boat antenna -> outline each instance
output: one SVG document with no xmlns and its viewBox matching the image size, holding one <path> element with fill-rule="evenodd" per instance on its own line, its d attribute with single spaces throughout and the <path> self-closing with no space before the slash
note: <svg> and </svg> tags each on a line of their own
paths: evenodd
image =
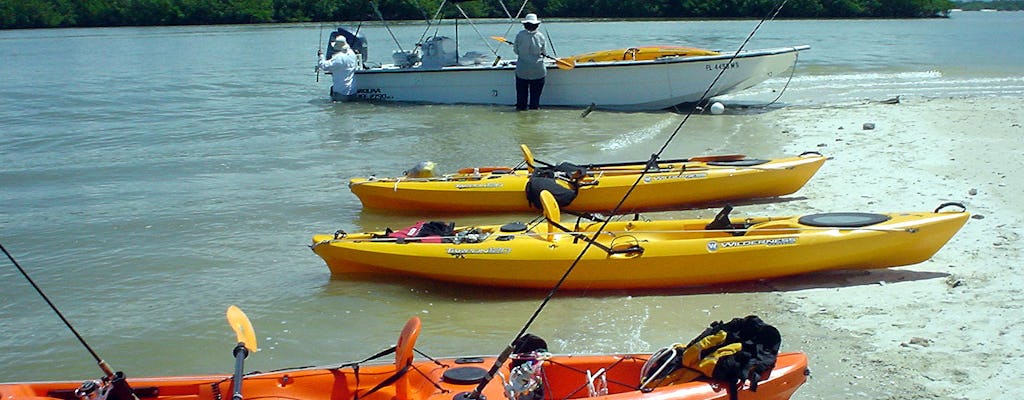
<svg viewBox="0 0 1024 400">
<path fill-rule="evenodd" d="M 373 7 L 374 11 L 392 38 L 399 50 L 399 51 L 404 52 L 403 48 L 384 18 L 377 4 L 377 1 L 370 1 L 371 6 Z"/>
<path fill-rule="evenodd" d="M 513 28 L 516 24 L 516 19 L 518 19 L 522 14 L 528 1 L 529 0 L 524 0 L 514 18 L 510 13 L 502 0 L 499 0 L 499 2 L 508 17 L 510 22 L 509 26 L 506 30 L 504 36 L 508 36 Z"/>
<path fill-rule="evenodd" d="M 448 0 L 443 0 L 435 12 L 433 18 L 427 20 L 426 26 L 417 43 L 419 45 L 423 43 L 426 37 L 429 33 L 431 28 L 434 27 L 434 36 L 436 36 L 442 19 L 442 12 Z M 420 7 L 421 12 L 426 16 L 426 11 Z M 419 7 L 418 3 L 416 7 Z"/>
<path fill-rule="evenodd" d="M 464 10 L 458 3 L 453 3 L 469 24 L 478 35 L 482 41 L 488 48 L 493 54 L 497 54 L 495 48 L 491 47 L 490 43 L 480 31 L 477 27 L 472 20 Z M 458 18 L 456 16 L 456 32 L 457 32 L 458 22 Z M 458 37 L 457 33 L 456 34 L 456 41 L 458 41 Z"/>
<path fill-rule="evenodd" d="M 17 261 L 1 243 L 0 248 L 21 274 L 31 285 L 57 315 L 97 362 L 97 363 L 107 378 L 114 379 L 115 374 L 108 364 L 97 355 L 97 354 L 72 325 L 43 291 L 28 274 Z"/>
<path fill-rule="evenodd" d="M 516 20 L 525 8 L 528 0 L 524 0 L 515 17 L 513 17 L 503 0 L 498 1 L 509 20 L 509 24 L 503 36 L 503 37 L 507 37 L 510 33 L 515 25 Z M 502 49 L 501 45 L 496 48 L 492 52 L 496 57 L 495 66 L 500 59 L 500 57 L 497 53 Z"/>
<path fill-rule="evenodd" d="M 632 193 L 653 165 L 657 165 L 656 161 L 681 129 L 694 110 L 692 109 L 687 115 L 659 151 L 651 156 L 651 162 L 647 163 L 634 182 L 613 209 L 594 232 L 575 259 L 556 283 L 523 327 L 495 360 L 482 381 L 470 392 L 465 392 L 455 396 L 455 400 L 480 400 L 484 389 L 497 373 L 500 368 L 511 355 L 515 345 L 534 322 L 587 252 L 593 247 L 592 245 L 619 211 L 626 200 Z M 781 0 L 774 11 L 763 17 L 733 55 L 728 63 L 732 62 L 758 29 L 769 17 L 777 14 L 788 0 Z M 698 103 L 705 101 L 708 94 L 718 80 L 727 69 L 722 69 L 701 97 Z"/>
</svg>

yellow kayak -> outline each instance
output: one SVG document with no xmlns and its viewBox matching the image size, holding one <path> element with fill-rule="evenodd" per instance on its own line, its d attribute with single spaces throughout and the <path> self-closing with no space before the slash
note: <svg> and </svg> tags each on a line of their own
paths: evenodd
<svg viewBox="0 0 1024 400">
<path fill-rule="evenodd" d="M 729 219 L 727 207 L 714 219 L 612 221 L 599 235 L 593 236 L 602 223 L 578 219 L 574 222 L 562 221 L 555 199 L 546 191 L 542 193 L 545 219 L 538 223 L 453 227 L 448 231 L 419 237 L 416 231 L 314 234 L 311 248 L 335 274 L 404 275 L 475 285 L 551 289 L 588 244 L 589 248 L 563 284 L 563 289 L 646 289 L 718 284 L 788 276 L 826 270 L 884 268 L 919 263 L 931 257 L 964 225 L 970 215 L 965 211 L 942 211 L 946 204 L 931 212 L 867 213 L 829 213 L 800 216 Z M 432 222 L 435 228 L 446 224 Z"/>
<path fill-rule="evenodd" d="M 536 199 L 542 189 L 555 193 L 561 207 L 569 211 L 590 212 L 610 212 L 632 186 L 637 184 L 619 211 L 629 212 L 699 205 L 718 202 L 781 196 L 797 192 L 817 171 L 826 160 L 821 154 L 810 152 L 799 156 L 773 159 L 754 159 L 739 155 L 706 156 L 662 161 L 645 172 L 646 162 L 551 165 L 535 159 L 527 146 L 521 144 L 526 168 L 488 167 L 466 168 L 457 173 L 440 176 L 379 178 L 373 177 L 352 178 L 348 186 L 366 208 L 388 210 L 406 210 L 452 212 L 526 212 L 539 209 Z"/>
<path fill-rule="evenodd" d="M 575 55 L 566 58 L 576 63 L 597 62 L 626 61 L 643 61 L 652 60 L 664 57 L 676 57 L 699 56 L 719 55 L 719 52 L 699 48 L 680 46 L 643 46 L 639 47 L 635 47 L 616 49 L 598 51 Z"/>
</svg>

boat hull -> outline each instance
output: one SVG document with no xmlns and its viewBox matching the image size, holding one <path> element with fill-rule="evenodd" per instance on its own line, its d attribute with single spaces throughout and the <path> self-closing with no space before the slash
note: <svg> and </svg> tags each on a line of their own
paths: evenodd
<svg viewBox="0 0 1024 400">
<path fill-rule="evenodd" d="M 596 177 L 590 181 L 598 183 L 582 186 L 573 202 L 563 208 L 570 211 L 589 212 L 606 212 L 614 209 L 620 200 L 625 197 L 631 186 L 637 184 L 618 211 L 623 212 L 671 208 L 735 200 L 782 196 L 796 192 L 813 176 L 825 161 L 825 157 L 815 153 L 803 156 L 774 159 L 762 164 L 747 166 L 718 166 L 702 162 L 691 162 L 668 165 L 661 171 L 648 173 L 637 183 L 642 167 L 591 171 Z M 404 210 L 450 212 L 519 212 L 535 211 L 526 198 L 526 187 L 530 174 L 524 170 L 517 170 L 510 173 L 474 175 L 470 173 L 447 176 L 439 179 L 406 179 L 352 178 L 348 186 L 367 209 Z"/>
<path fill-rule="evenodd" d="M 541 106 L 557 106 L 578 107 L 595 104 L 596 108 L 633 111 L 665 109 L 679 104 L 699 102 L 722 70 L 726 70 L 708 93 L 707 98 L 740 91 L 782 74 L 792 67 L 800 51 L 807 50 L 809 45 L 743 52 L 705 56 L 659 58 L 652 60 L 580 63 L 570 70 L 559 69 L 553 63 L 549 66 Z M 404 68 L 389 66 L 360 70 L 356 72 L 357 98 L 368 100 L 452 104 L 477 104 L 510 105 L 515 104 L 514 64 L 505 62 L 494 66 L 482 65 L 444 67 L 439 69 Z"/>
<path fill-rule="evenodd" d="M 591 238 L 601 223 L 582 223 L 570 234 L 547 222 L 531 225 L 525 232 L 503 233 L 500 226 L 475 227 L 479 233 L 489 234 L 481 241 L 452 243 L 429 243 L 419 240 L 398 240 L 391 238 L 373 238 L 373 234 L 354 234 L 340 239 L 330 235 L 314 235 L 312 250 L 323 259 L 334 274 L 360 274 L 370 278 L 385 275 L 403 275 L 472 285 L 548 289 L 554 287 L 573 264 L 573 268 L 561 285 L 562 289 L 586 290 L 603 289 L 650 289 L 722 284 L 788 276 L 829 270 L 885 268 L 919 263 L 933 256 L 968 220 L 968 212 L 911 212 L 883 214 L 888 220 L 867 226 L 848 228 L 803 225 L 798 217 L 748 218 L 733 222 L 730 229 L 708 229 L 709 220 L 618 221 L 609 223 L 589 247 L 586 238 Z M 573 263 L 587 246 L 585 254 Z"/>
<path fill-rule="evenodd" d="M 390 385 L 385 385 L 373 393 L 366 393 L 396 372 L 392 364 L 359 365 L 358 374 L 350 367 L 328 368 L 307 368 L 246 375 L 242 382 L 242 395 L 247 399 L 356 400 L 454 400 L 461 394 L 472 391 L 478 384 L 450 378 L 463 373 L 477 374 L 490 367 L 496 361 L 490 357 L 467 357 L 463 358 L 438 358 L 436 363 L 432 361 L 414 361 L 411 369 Z M 608 394 L 600 397 L 611 400 L 700 400 L 725 399 L 729 396 L 723 384 L 697 381 L 660 387 L 648 392 L 637 390 L 641 369 L 649 354 L 625 354 L 621 355 L 555 355 L 543 365 L 546 398 L 588 398 L 586 372 L 595 372 L 604 367 L 608 377 Z M 142 400 L 211 400 L 232 398 L 232 380 L 230 375 L 202 375 L 193 376 L 145 378 L 129 378 L 128 382 Z M 807 356 L 801 353 L 781 353 L 769 377 L 759 383 L 756 391 L 742 390 L 741 399 L 786 400 L 807 380 Z M 80 380 L 63 382 L 36 382 L 0 384 L 0 398 L 7 400 L 72 400 L 74 391 L 81 384 Z M 505 399 L 500 379 L 496 377 L 487 384 L 482 393 L 488 399 Z M 510 376 L 507 363 L 499 371 L 505 376 Z"/>
</svg>

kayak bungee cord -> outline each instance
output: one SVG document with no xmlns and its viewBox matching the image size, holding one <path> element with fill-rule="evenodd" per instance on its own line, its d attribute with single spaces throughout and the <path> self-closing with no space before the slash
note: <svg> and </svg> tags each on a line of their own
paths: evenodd
<svg viewBox="0 0 1024 400">
<path fill-rule="evenodd" d="M 651 160 L 638 176 L 636 180 L 622 197 L 611 213 L 602 223 L 590 240 L 585 240 L 586 244 L 571 264 L 545 297 L 531 316 L 514 338 L 497 357 L 493 364 L 479 384 L 470 392 L 456 395 L 455 400 L 469 399 L 480 400 L 484 389 L 493 378 L 500 368 L 509 358 L 514 350 L 515 345 L 531 326 L 584 256 L 593 246 L 593 244 L 625 202 L 650 169 L 651 164 L 656 165 L 656 161 L 675 137 L 695 110 L 691 109 L 657 153 L 652 154 Z M 768 17 L 767 14 L 754 28 L 729 60 L 730 65 Z M 699 99 L 698 104 L 703 103 L 713 87 L 728 68 L 721 70 Z M 781 0 L 772 15 L 777 14 L 785 4 L 787 0 Z"/>
<path fill-rule="evenodd" d="M 138 400 L 134 392 L 128 384 L 124 374 L 120 371 L 114 372 L 109 365 L 102 359 L 98 355 L 73 326 L 50 299 L 21 266 L 2 244 L 0 244 L 0 249 L 18 270 L 63 322 L 66 326 L 91 355 L 105 375 L 104 379 L 108 381 L 111 385 L 111 391 L 107 394 L 108 398 L 118 400 Z M 93 389 L 99 389 L 98 385 Z"/>
</svg>

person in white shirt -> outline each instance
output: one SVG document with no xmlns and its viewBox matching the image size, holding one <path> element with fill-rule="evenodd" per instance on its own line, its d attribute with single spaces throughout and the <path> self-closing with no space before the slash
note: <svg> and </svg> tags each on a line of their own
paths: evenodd
<svg viewBox="0 0 1024 400">
<path fill-rule="evenodd" d="M 523 21 L 524 29 L 517 34 L 514 43 L 514 52 L 518 55 L 515 72 L 516 78 L 517 110 L 538 109 L 540 97 L 544 86 L 547 70 L 544 62 L 546 42 L 545 36 L 537 30 L 541 22 L 535 14 L 529 13 Z"/>
<path fill-rule="evenodd" d="M 356 94 L 355 75 L 355 71 L 358 67 L 358 57 L 348 44 L 347 41 L 343 35 L 338 35 L 331 43 L 333 53 L 328 59 L 321 51 L 319 55 L 320 59 L 318 65 L 321 70 L 329 71 L 332 75 L 333 83 L 330 93 L 332 100 L 337 101 L 349 101 L 354 99 Z"/>
</svg>

